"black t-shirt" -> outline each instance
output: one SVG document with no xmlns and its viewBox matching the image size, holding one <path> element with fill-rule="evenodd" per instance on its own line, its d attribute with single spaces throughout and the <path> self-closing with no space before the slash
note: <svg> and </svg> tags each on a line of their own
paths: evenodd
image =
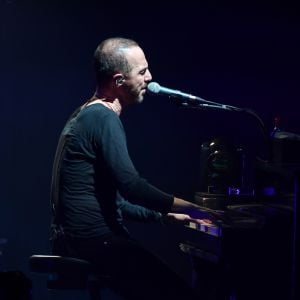
<svg viewBox="0 0 300 300">
<path fill-rule="evenodd" d="M 58 190 L 58 205 L 60 216 L 59 221 L 63 227 L 65 233 L 77 237 L 97 237 L 121 231 L 123 227 L 122 222 L 122 212 L 127 216 L 138 219 L 149 220 L 159 218 L 157 212 L 168 213 L 173 203 L 173 196 L 163 192 L 150 184 L 138 174 L 129 156 L 126 143 L 126 138 L 122 124 L 117 114 L 101 104 L 94 104 L 84 108 L 69 120 L 63 130 L 62 135 L 66 142 L 63 150 L 60 155 Z M 123 197 L 130 201 L 125 201 Z"/>
</svg>

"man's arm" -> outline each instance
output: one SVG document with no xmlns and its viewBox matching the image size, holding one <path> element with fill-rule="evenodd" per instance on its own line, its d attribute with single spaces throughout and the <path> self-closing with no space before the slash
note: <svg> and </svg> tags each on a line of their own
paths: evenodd
<svg viewBox="0 0 300 300">
<path fill-rule="evenodd" d="M 117 201 L 118 205 L 118 207 L 121 211 L 123 217 L 126 218 L 139 221 L 146 222 L 160 221 L 162 214 L 158 212 L 136 204 L 133 204 L 126 200 L 120 196 L 119 196 Z"/>
<path fill-rule="evenodd" d="M 207 211 L 202 212 L 199 206 L 192 203 L 179 198 L 174 198 L 174 201 L 176 208 L 174 208 L 174 212 L 170 212 L 164 215 L 158 212 L 139 205 L 133 204 L 123 198 L 119 195 L 117 200 L 118 206 L 124 218 L 145 222 L 155 222 L 160 221 L 167 224 L 177 224 L 182 223 L 193 222 L 201 224 L 210 224 L 212 223 L 210 214 L 208 217 Z"/>
</svg>

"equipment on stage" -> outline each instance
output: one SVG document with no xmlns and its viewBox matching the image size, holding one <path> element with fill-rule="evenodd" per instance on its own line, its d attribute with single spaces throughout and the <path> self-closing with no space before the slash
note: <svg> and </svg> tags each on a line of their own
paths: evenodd
<svg viewBox="0 0 300 300">
<path fill-rule="evenodd" d="M 299 299 L 300 295 L 299 282 L 299 263 L 298 254 L 299 250 L 300 184 L 300 135 L 280 130 L 279 122 L 281 118 L 275 117 L 275 128 L 270 135 L 259 116 L 252 110 L 245 108 L 240 108 L 206 100 L 199 97 L 161 86 L 157 83 L 151 83 L 147 86 L 149 92 L 156 95 L 164 95 L 175 99 L 178 105 L 189 108 L 221 110 L 249 114 L 257 120 L 264 137 L 267 155 L 266 159 L 257 159 L 253 168 L 253 181 L 250 186 L 246 180 L 245 157 L 243 149 L 216 138 L 202 145 L 201 158 L 201 169 L 199 189 L 195 194 L 194 202 L 203 207 L 203 211 L 210 212 L 217 221 L 212 225 L 207 225 L 191 223 L 186 226 L 183 235 L 184 239 L 180 245 L 182 251 L 192 257 L 199 277 L 199 286 L 204 299 L 213 300 L 232 300 Z"/>
</svg>

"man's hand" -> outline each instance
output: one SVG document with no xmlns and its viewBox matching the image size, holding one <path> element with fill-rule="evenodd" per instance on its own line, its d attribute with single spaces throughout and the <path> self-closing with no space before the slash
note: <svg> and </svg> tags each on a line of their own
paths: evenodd
<svg viewBox="0 0 300 300">
<path fill-rule="evenodd" d="M 202 224 L 201 221 L 196 221 L 199 220 L 205 220 L 205 223 L 217 223 L 218 221 L 223 219 L 221 215 L 215 211 L 211 209 L 204 207 L 202 207 L 194 203 L 175 197 L 174 196 L 174 201 L 171 209 L 171 213 L 188 215 L 190 218 L 189 222 L 190 220 L 194 221 L 194 222 Z"/>
<path fill-rule="evenodd" d="M 168 213 L 167 215 L 163 217 L 163 222 L 168 224 L 186 224 L 189 222 L 193 222 L 199 224 L 207 225 L 211 225 L 213 223 L 208 219 L 195 219 L 186 214 L 174 213 Z"/>
</svg>

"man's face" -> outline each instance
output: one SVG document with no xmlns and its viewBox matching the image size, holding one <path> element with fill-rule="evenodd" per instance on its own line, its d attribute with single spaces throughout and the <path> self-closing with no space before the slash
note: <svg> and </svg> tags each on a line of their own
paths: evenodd
<svg viewBox="0 0 300 300">
<path fill-rule="evenodd" d="M 131 67 L 131 72 L 125 76 L 125 80 L 123 86 L 124 90 L 123 99 L 124 104 L 141 103 L 147 90 L 148 83 L 152 80 L 152 76 L 148 68 L 148 63 L 145 57 L 144 53 L 140 47 L 133 47 L 126 50 L 126 55 L 128 62 Z"/>
</svg>

